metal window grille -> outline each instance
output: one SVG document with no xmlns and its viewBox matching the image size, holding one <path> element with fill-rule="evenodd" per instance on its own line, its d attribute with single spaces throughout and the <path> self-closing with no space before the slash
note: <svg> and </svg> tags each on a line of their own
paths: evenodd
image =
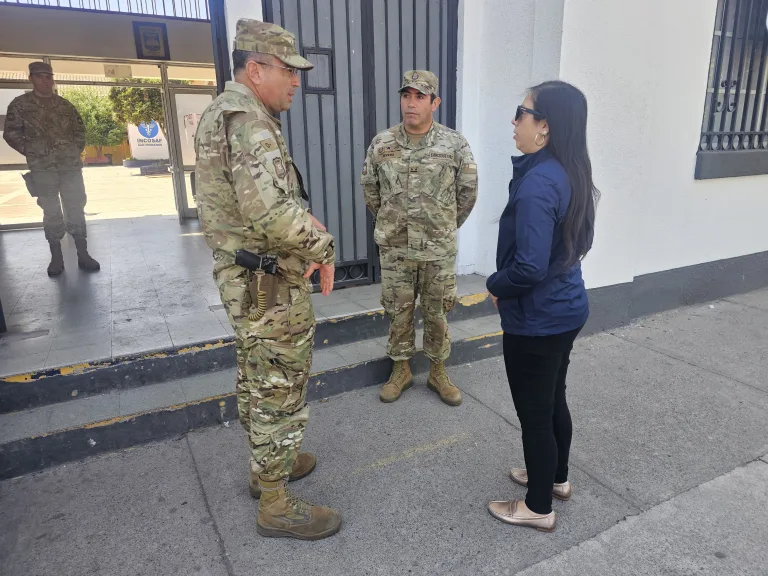
<svg viewBox="0 0 768 576">
<path fill-rule="evenodd" d="M 719 0 L 717 9 L 708 85 L 700 147 L 703 152 L 736 153 L 740 151 L 768 151 L 768 0 Z"/>
<path fill-rule="evenodd" d="M 207 0 L 0 0 L 0 5 L 12 5 L 42 7 L 118 13 L 159 16 L 198 20 L 210 20 L 210 14 Z"/>
</svg>

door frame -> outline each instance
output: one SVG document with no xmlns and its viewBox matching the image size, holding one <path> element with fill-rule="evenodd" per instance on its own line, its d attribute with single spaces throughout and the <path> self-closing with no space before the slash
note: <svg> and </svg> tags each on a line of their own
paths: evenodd
<svg viewBox="0 0 768 576">
<path fill-rule="evenodd" d="M 218 95 L 217 86 L 208 86 L 176 85 L 168 80 L 167 66 L 178 67 L 211 68 L 217 70 L 217 81 L 226 79 L 227 74 L 218 74 L 219 68 L 214 64 L 175 62 L 150 62 L 158 66 L 161 81 L 159 85 L 149 85 L 125 80 L 116 82 L 98 81 L 64 80 L 57 82 L 58 85 L 69 86 L 137 87 L 147 89 L 160 89 L 164 113 L 167 120 L 165 135 L 169 150 L 169 159 L 173 179 L 174 195 L 179 221 L 197 217 L 196 209 L 189 208 L 186 198 L 186 187 L 184 181 L 183 165 L 180 179 L 173 168 L 181 162 L 180 142 L 177 138 L 175 122 L 175 108 L 171 94 L 183 90 L 193 91 L 197 93 L 211 93 L 214 98 Z M 0 52 L 0 56 L 24 58 L 36 57 L 45 62 L 64 60 L 122 64 L 148 64 L 146 60 L 90 57 L 80 57 L 49 55 L 41 56 L 4 52 Z M 2 88 L 32 88 L 27 80 L 3 80 L 0 84 Z M 43 226 L 41 222 L 2 226 L 0 229 L 5 230 Z"/>
<path fill-rule="evenodd" d="M 6 231 L 42 228 L 43 224 L 42 219 L 38 221 L 34 221 L 11 224 L 4 224 L 1 216 L 0 219 L 0 231 Z M 27 81 L 4 80 L 0 82 L 0 90 L 5 89 L 18 89 L 28 91 L 33 89 L 32 84 Z M 7 167 L 0 167 L 0 171 L 16 171 L 20 170 L 24 171 L 29 170 L 26 161 L 22 164 L 7 165 Z M 38 213 L 42 216 L 42 210 Z M 19 183 L 20 187 L 24 183 Z"/>
<path fill-rule="evenodd" d="M 180 224 L 187 219 L 197 219 L 197 208 L 189 206 L 186 185 L 186 171 L 191 172 L 191 182 L 193 181 L 195 165 L 184 165 L 181 146 L 180 127 L 177 122 L 177 110 L 175 96 L 179 94 L 211 94 L 212 100 L 216 98 L 218 94 L 216 87 L 196 87 L 188 85 L 173 85 L 167 82 L 167 75 L 163 81 L 164 87 L 163 93 L 165 116 L 172 121 L 166 123 L 170 165 L 173 182 L 175 200 Z M 194 193 L 194 184 L 190 192 Z M 161 73 L 166 75 L 164 68 Z"/>
<path fill-rule="evenodd" d="M 230 61 L 226 22 L 225 0 L 208 0 L 214 61 L 213 67 L 216 75 L 216 87 L 201 87 L 203 92 L 211 91 L 214 98 L 223 91 L 225 82 L 231 79 Z M 157 63 L 161 73 L 161 90 L 164 112 L 167 118 L 171 114 L 175 114 L 175 104 L 172 93 L 176 88 L 168 82 L 167 66 L 207 66 L 199 63 L 169 62 Z M 91 57 L 75 57 L 69 56 L 4 52 L 0 55 L 7 57 L 31 58 L 50 63 L 51 59 L 60 60 L 80 60 L 132 64 L 147 64 L 147 60 Z M 181 166 L 181 176 L 172 173 L 174 185 L 174 196 L 180 223 L 189 218 L 197 218 L 196 210 L 187 205 L 183 166 Z M 175 116 L 170 116 L 172 121 L 167 124 L 169 132 L 165 134 L 168 145 L 172 172 L 180 172 L 172 167 L 179 165 L 181 156 L 179 135 L 174 131 Z M 94 85 L 147 87 L 136 83 L 64 82 L 62 84 L 81 85 Z M 0 82 L 1 88 L 14 88 L 31 89 L 31 84 L 27 81 L 8 80 Z M 32 228 L 42 226 L 42 221 L 10 225 L 3 225 L 0 220 L 0 230 Z M 27 168 L 25 163 L 23 166 L 15 165 L 7 170 Z M 179 204 L 180 198 L 184 203 Z"/>
</svg>

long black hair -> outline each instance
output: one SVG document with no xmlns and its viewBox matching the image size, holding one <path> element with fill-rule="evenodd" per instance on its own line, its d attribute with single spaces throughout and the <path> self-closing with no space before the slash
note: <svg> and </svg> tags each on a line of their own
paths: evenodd
<svg viewBox="0 0 768 576">
<path fill-rule="evenodd" d="M 587 121 L 587 102 L 583 93 L 573 85 L 560 81 L 549 81 L 530 88 L 528 92 L 532 99 L 534 109 L 545 117 L 549 126 L 549 139 L 547 148 L 564 168 L 568 176 L 572 191 L 570 202 L 563 224 L 563 238 L 567 254 L 565 266 L 569 267 L 584 258 L 592 246 L 594 235 L 596 208 L 600 193 L 593 183 L 591 164 L 587 147 L 586 125 Z"/>
</svg>

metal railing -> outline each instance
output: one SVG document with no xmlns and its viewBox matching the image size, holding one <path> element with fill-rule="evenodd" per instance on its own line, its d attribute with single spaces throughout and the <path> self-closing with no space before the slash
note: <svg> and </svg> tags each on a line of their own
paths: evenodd
<svg viewBox="0 0 768 576">
<path fill-rule="evenodd" d="M 768 10 L 768 0 L 719 0 L 713 41 L 707 100 L 700 144 L 700 150 L 707 151 L 768 150 L 768 31 L 766 25 Z"/>
<path fill-rule="evenodd" d="M 207 0 L 0 0 L 0 5 L 12 5 L 57 8 L 130 14 L 169 17 L 200 20 L 211 20 Z"/>
</svg>

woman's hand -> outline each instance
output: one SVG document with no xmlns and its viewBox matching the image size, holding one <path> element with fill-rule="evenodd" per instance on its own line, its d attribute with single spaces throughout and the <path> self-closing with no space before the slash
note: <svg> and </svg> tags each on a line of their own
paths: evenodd
<svg viewBox="0 0 768 576">
<path fill-rule="evenodd" d="M 489 295 L 495 308 L 499 309 L 498 308 L 498 297 L 495 296 L 489 292 Z"/>
</svg>

